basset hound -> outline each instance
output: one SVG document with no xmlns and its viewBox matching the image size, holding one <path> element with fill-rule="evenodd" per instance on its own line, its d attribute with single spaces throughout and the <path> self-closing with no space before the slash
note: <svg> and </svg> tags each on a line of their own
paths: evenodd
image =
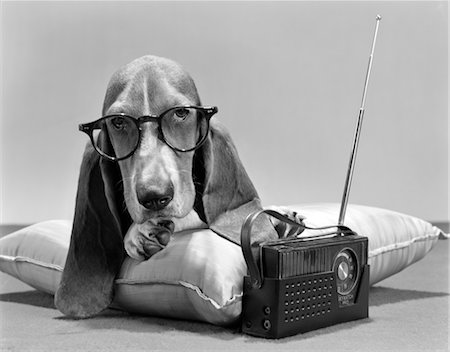
<svg viewBox="0 0 450 352">
<path fill-rule="evenodd" d="M 167 245 L 173 232 L 192 228 L 207 227 L 219 235 L 239 244 L 241 226 L 248 214 L 261 209 L 260 199 L 238 156 L 236 149 L 227 131 L 213 116 L 219 109 L 209 106 L 202 106 L 194 81 L 180 65 L 171 60 L 153 56 L 143 56 L 120 68 L 112 77 L 107 88 L 101 119 L 80 125 L 80 130 L 87 133 L 91 139 L 85 148 L 80 171 L 71 241 L 60 285 L 55 297 L 55 305 L 63 314 L 77 318 L 90 317 L 107 308 L 112 301 L 114 280 L 126 255 L 139 260 L 145 260 Z M 251 245 L 257 257 L 259 244 L 264 241 L 278 238 L 286 229 L 278 223 L 262 217 L 256 225 Z M 287 215 L 296 218 L 297 214 L 284 210 Z"/>
</svg>

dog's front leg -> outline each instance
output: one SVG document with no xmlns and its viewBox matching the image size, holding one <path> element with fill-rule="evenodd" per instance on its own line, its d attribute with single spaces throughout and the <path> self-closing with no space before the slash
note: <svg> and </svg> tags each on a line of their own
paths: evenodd
<svg viewBox="0 0 450 352">
<path fill-rule="evenodd" d="M 169 242 L 173 233 L 191 229 L 207 228 L 207 225 L 201 220 L 196 212 L 193 209 L 188 215 L 183 218 L 173 218 L 172 220 L 162 219 L 155 219 L 149 220 L 142 224 L 133 223 L 127 232 L 124 239 L 124 247 L 129 256 L 134 259 L 141 261 L 148 259 L 156 253 L 164 249 Z"/>
<path fill-rule="evenodd" d="M 139 224 L 133 223 L 127 232 L 124 239 L 124 247 L 129 256 L 134 259 L 142 261 L 149 258 L 164 248 L 169 242 L 174 230 L 174 223 L 169 220 L 160 220 L 158 221 L 148 221 L 143 224 Z"/>
</svg>

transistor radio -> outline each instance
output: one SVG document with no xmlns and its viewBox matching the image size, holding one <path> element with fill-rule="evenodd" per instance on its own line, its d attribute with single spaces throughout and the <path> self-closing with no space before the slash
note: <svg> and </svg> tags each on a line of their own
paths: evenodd
<svg viewBox="0 0 450 352">
<path fill-rule="evenodd" d="M 355 233 L 344 224 L 344 220 L 364 112 L 365 100 L 379 24 L 382 16 L 377 16 L 375 31 L 364 87 L 363 96 L 358 118 L 340 210 L 338 225 L 319 228 L 309 228 L 301 222 L 297 222 L 273 210 L 266 209 L 250 214 L 244 222 L 241 232 L 241 244 L 249 275 L 244 277 L 242 308 L 242 331 L 250 335 L 268 338 L 281 338 L 341 323 L 368 317 L 369 276 L 368 253 L 368 238 Z M 259 264 L 255 260 L 250 247 L 252 227 L 257 218 L 263 214 L 269 215 L 295 228 L 328 231 L 325 235 L 310 237 L 290 237 L 263 243 L 260 247 Z"/>
<path fill-rule="evenodd" d="M 270 338 L 278 338 L 293 335 L 344 322 L 368 317 L 369 267 L 367 263 L 368 239 L 355 233 L 347 227 L 339 225 L 336 231 L 321 236 L 300 238 L 288 238 L 264 243 L 260 248 L 260 262 L 259 267 L 254 259 L 250 247 L 250 235 L 253 223 L 259 215 L 264 213 L 290 223 L 291 220 L 272 210 L 263 210 L 249 215 L 243 226 L 241 237 L 244 256 L 249 269 L 249 275 L 244 277 L 244 284 L 242 306 L 242 331 L 251 335 Z M 296 226 L 308 228 L 302 224 Z"/>
</svg>

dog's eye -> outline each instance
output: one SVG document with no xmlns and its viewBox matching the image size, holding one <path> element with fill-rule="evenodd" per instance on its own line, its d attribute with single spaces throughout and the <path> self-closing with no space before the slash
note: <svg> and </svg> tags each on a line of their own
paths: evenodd
<svg viewBox="0 0 450 352">
<path fill-rule="evenodd" d="M 121 116 L 117 116 L 111 119 L 111 123 L 114 128 L 118 130 L 121 130 L 125 128 L 126 123 L 125 119 Z"/>
<path fill-rule="evenodd" d="M 176 117 L 182 120 L 186 119 L 187 118 L 189 114 L 189 110 L 185 108 L 179 108 L 181 109 L 176 109 L 175 112 L 174 111 Z"/>
</svg>

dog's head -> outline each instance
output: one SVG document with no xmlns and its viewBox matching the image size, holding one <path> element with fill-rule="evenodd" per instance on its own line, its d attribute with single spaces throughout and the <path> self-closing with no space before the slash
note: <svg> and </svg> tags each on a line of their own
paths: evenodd
<svg viewBox="0 0 450 352">
<path fill-rule="evenodd" d="M 151 218 L 181 218 L 187 215 L 193 207 L 195 199 L 195 189 L 192 177 L 194 151 L 188 152 L 180 152 L 170 147 L 161 135 L 160 124 L 156 119 L 140 124 L 140 141 L 133 155 L 118 162 L 123 182 L 125 202 L 129 213 L 134 222 L 140 224 Z M 123 113 L 133 117 L 150 116 L 159 116 L 175 106 L 200 106 L 200 100 L 193 79 L 176 63 L 167 59 L 150 56 L 144 56 L 119 69 L 113 76 L 107 89 L 103 110 L 103 116 Z M 134 141 L 114 138 L 113 128 L 109 128 L 110 138 L 114 148 L 123 148 L 125 152 L 133 147 Z M 190 114 L 189 110 L 181 108 L 170 112 L 173 118 L 186 119 L 183 114 Z M 193 140 L 185 143 L 193 142 L 198 137 L 190 132 L 190 136 L 179 136 Z"/>
<path fill-rule="evenodd" d="M 146 116 L 141 125 L 139 144 L 126 144 L 131 140 L 114 134 L 113 127 L 123 128 L 119 125 L 105 128 L 93 143 L 88 143 L 82 160 L 70 247 L 60 285 L 55 297 L 55 304 L 66 315 L 77 317 L 87 317 L 102 311 L 112 302 L 114 279 L 119 271 L 124 258 L 123 237 L 132 222 L 142 223 L 151 218 L 163 218 L 183 217 L 194 208 L 204 222 L 216 233 L 236 243 L 240 244 L 240 227 L 248 214 L 261 209 L 258 195 L 239 158 L 230 136 L 220 124 L 211 120 L 209 133 L 197 150 L 181 152 L 172 146 L 184 138 L 185 144 L 196 143 L 199 131 L 190 133 L 171 133 L 172 143 L 161 135 L 161 128 L 156 118 L 162 115 L 175 106 L 200 105 L 200 100 L 193 80 L 179 65 L 170 60 L 148 56 L 136 60 L 122 68 L 113 75 L 107 90 L 103 108 L 103 116 L 122 114 L 136 118 Z M 255 236 L 252 241 L 256 256 L 259 243 L 278 236 L 268 220 L 262 219 L 254 228 Z M 98 148 L 110 155 L 128 155 L 120 161 L 107 160 L 98 153 Z M 183 118 L 185 112 L 179 111 L 177 116 Z M 136 150 L 129 155 L 130 148 Z"/>
</svg>

